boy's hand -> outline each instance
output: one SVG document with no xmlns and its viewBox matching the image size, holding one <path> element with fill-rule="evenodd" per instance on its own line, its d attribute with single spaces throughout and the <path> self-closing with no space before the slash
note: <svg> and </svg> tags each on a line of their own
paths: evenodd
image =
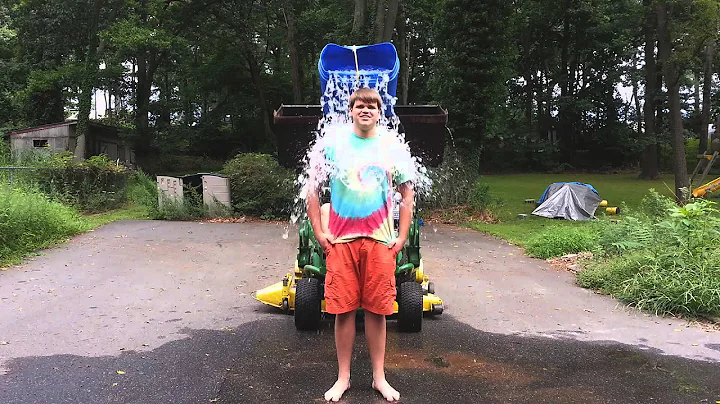
<svg viewBox="0 0 720 404">
<path fill-rule="evenodd" d="M 397 254 L 401 251 L 404 246 L 406 242 L 406 240 L 407 239 L 398 237 L 393 240 L 388 244 L 388 248 L 392 249 L 395 255 L 397 256 Z"/>
<path fill-rule="evenodd" d="M 325 233 L 320 233 L 316 238 L 326 255 L 329 252 L 331 248 L 334 243 L 335 239 L 331 234 Z"/>
</svg>

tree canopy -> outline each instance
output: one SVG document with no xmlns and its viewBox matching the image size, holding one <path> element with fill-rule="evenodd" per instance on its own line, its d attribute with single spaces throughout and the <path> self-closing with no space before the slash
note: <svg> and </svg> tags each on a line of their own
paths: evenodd
<svg viewBox="0 0 720 404">
<path fill-rule="evenodd" d="M 519 0 L 505 1 L 439 0 L 286 0 L 0 0 L 0 127 L 4 130 L 60 121 L 77 114 L 81 132 L 100 93 L 107 110 L 99 120 L 126 128 L 139 155 L 185 154 L 227 159 L 240 152 L 275 152 L 276 142 L 271 113 L 282 104 L 317 104 L 321 95 L 317 66 L 320 51 L 329 42 L 345 45 L 393 42 L 402 61 L 397 98 L 400 104 L 438 104 L 448 109 L 454 142 L 465 153 L 477 156 L 482 170 L 547 170 L 565 166 L 588 169 L 632 167 L 642 163 L 647 179 L 682 162 L 686 138 L 703 138 L 700 148 L 707 148 L 707 126 L 717 119 L 720 108 L 719 58 L 720 0 Z"/>
</svg>

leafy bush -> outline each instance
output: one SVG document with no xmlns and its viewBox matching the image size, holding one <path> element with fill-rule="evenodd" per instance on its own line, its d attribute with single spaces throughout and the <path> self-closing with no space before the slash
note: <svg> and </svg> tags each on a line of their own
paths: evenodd
<svg viewBox="0 0 720 404">
<path fill-rule="evenodd" d="M 37 171 L 36 179 L 39 189 L 46 194 L 87 213 L 105 211 L 121 207 L 126 201 L 126 196 L 128 172 L 123 166 L 117 166 L 103 155 L 91 157 L 80 163 L 75 163 L 68 156 L 61 154 L 48 162 L 47 169 Z"/>
<path fill-rule="evenodd" d="M 158 210 L 158 195 L 157 182 L 154 180 L 147 174 L 141 171 L 135 171 L 129 174 L 127 190 L 126 194 L 128 201 L 147 207 L 152 217 Z"/>
<path fill-rule="evenodd" d="M 589 223 L 577 223 L 579 224 L 568 226 L 551 226 L 531 237 L 526 246 L 526 252 L 531 256 L 545 259 L 569 254 L 594 250 L 597 243 L 598 234 L 596 226 Z"/>
<path fill-rule="evenodd" d="M 86 225 L 77 211 L 60 203 L 37 191 L 23 190 L 0 184 L 0 240 L 0 265 L 6 265 L 28 253 L 40 249 L 86 230 Z"/>
<path fill-rule="evenodd" d="M 237 214 L 265 217 L 279 218 L 289 216 L 295 194 L 294 180 L 295 176 L 293 172 L 280 166 L 271 156 L 264 154 L 247 153 L 238 155 L 224 165 L 223 172 L 230 179 L 231 197 L 234 210 Z"/>
<path fill-rule="evenodd" d="M 2 133 L 0 131 L 0 166 L 10 165 L 12 161 L 11 154 L 11 150 L 10 143 L 5 141 L 2 137 Z"/>
<path fill-rule="evenodd" d="M 209 208 L 203 202 L 203 196 L 193 188 L 186 187 L 183 199 L 179 201 L 167 198 L 161 198 L 162 202 L 158 204 L 157 210 L 153 218 L 164 220 L 191 220 L 204 218 L 210 216 Z"/>
<path fill-rule="evenodd" d="M 490 194 L 490 188 L 489 184 L 479 181 L 476 181 L 468 198 L 468 205 L 473 209 L 477 211 L 483 211 L 487 210 L 490 206 L 492 202 L 492 198 Z"/>
<path fill-rule="evenodd" d="M 441 209 L 450 208 L 467 205 L 475 189 L 478 173 L 476 169 L 477 165 L 471 163 L 472 159 L 468 157 L 463 157 L 455 151 L 448 149 L 442 163 L 439 167 L 428 169 L 428 175 L 432 182 L 432 188 L 426 195 L 422 195 L 423 199 L 423 208 L 432 209 Z"/>
<path fill-rule="evenodd" d="M 617 223 L 605 222 L 599 235 L 601 254 L 578 277 L 579 284 L 585 287 L 594 288 L 615 296 L 631 305 L 660 314 L 703 316 L 720 316 L 720 248 L 720 213 L 712 201 L 701 199 L 682 206 L 677 206 L 669 199 L 651 192 L 643 202 L 644 210 Z"/>
</svg>

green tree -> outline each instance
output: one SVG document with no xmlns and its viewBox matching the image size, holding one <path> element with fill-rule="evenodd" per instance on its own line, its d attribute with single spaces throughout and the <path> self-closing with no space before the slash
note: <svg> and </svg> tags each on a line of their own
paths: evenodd
<svg viewBox="0 0 720 404">
<path fill-rule="evenodd" d="M 505 99 L 507 92 L 505 84 L 513 75 L 512 66 L 515 55 L 508 25 L 513 10 L 512 3 L 500 0 L 485 2 L 480 2 L 469 0 L 446 0 L 438 7 L 442 10 L 437 19 L 437 32 L 436 36 L 437 54 L 435 59 L 436 79 L 434 83 L 438 100 L 452 111 L 455 137 L 468 140 L 474 147 L 480 146 L 483 140 L 493 137 L 497 125 L 498 109 Z"/>
<path fill-rule="evenodd" d="M 686 197 L 681 189 L 689 187 L 685 154 L 685 138 L 681 113 L 680 90 L 680 80 L 693 58 L 698 57 L 710 41 L 715 41 L 718 35 L 717 27 L 720 21 L 720 3 L 716 0 L 678 0 L 676 1 L 657 1 L 656 5 L 659 53 L 666 85 L 669 104 L 670 124 L 673 149 L 673 170 L 675 177 L 675 191 L 677 199 L 681 201 Z"/>
</svg>

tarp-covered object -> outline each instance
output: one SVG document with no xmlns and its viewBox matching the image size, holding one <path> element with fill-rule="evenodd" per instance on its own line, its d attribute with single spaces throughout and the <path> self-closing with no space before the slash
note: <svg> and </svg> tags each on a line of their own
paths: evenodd
<svg viewBox="0 0 720 404">
<path fill-rule="evenodd" d="M 597 208 L 602 200 L 595 189 L 591 185 L 577 182 L 567 182 L 563 183 L 554 183 L 547 188 L 540 201 L 541 203 L 531 214 L 548 218 L 562 218 L 568 220 L 587 220 L 593 217 Z"/>
</svg>

